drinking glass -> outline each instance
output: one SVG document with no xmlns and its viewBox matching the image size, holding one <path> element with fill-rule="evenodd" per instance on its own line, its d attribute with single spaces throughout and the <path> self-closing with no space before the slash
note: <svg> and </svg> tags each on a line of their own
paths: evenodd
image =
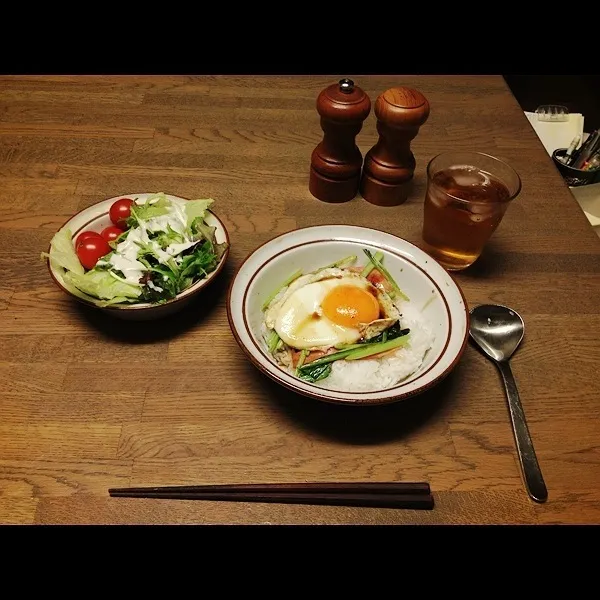
<svg viewBox="0 0 600 600">
<path fill-rule="evenodd" d="M 493 156 L 478 151 L 446 151 L 430 159 L 427 168 L 427 187 L 425 199 L 422 236 L 425 250 L 450 271 L 459 271 L 472 265 L 480 256 L 486 243 L 500 223 L 509 205 L 521 191 L 521 179 L 517 172 L 505 162 Z"/>
</svg>

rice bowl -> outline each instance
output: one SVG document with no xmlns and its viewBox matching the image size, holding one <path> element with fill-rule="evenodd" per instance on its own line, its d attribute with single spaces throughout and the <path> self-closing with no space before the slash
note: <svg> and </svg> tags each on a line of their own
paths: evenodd
<svg viewBox="0 0 600 600">
<path fill-rule="evenodd" d="M 468 309 L 462 292 L 450 274 L 426 253 L 407 241 L 382 231 L 354 226 L 335 225 L 303 228 L 273 238 L 250 254 L 238 269 L 230 285 L 227 306 L 229 324 L 237 343 L 257 369 L 281 385 L 300 394 L 327 402 L 358 405 L 391 403 L 420 393 L 436 384 L 454 368 L 463 354 L 468 338 Z M 394 303 L 401 316 L 399 324 L 410 331 L 410 343 L 384 356 L 370 357 L 371 350 L 358 352 L 360 360 L 339 360 L 339 356 L 323 362 L 331 362 L 331 370 L 326 377 L 312 381 L 299 377 L 294 365 L 283 364 L 273 356 L 265 336 L 265 307 L 276 298 L 275 287 L 282 294 L 281 284 L 295 272 L 309 273 L 323 268 L 323 264 L 342 260 L 350 255 L 363 256 L 364 250 L 383 255 L 383 263 L 407 297 L 395 297 Z M 351 350 L 366 340 L 360 338 L 356 344 L 346 345 L 334 350 Z M 311 349 L 309 336 L 304 349 Z M 330 345 L 333 340 L 325 338 Z"/>
</svg>

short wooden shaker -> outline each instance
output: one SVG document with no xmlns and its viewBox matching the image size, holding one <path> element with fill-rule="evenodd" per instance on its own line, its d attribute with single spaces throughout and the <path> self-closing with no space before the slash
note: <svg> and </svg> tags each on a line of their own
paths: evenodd
<svg viewBox="0 0 600 600">
<path fill-rule="evenodd" d="M 337 83 L 329 86 L 320 93 L 317 99 L 317 110 L 321 117 L 320 122 L 324 134 L 322 140 L 314 149 L 311 156 L 309 187 L 311 194 L 320 200 L 331 203 L 339 203 L 351 200 L 358 194 L 363 158 L 362 154 L 356 144 L 356 137 L 371 109 L 371 101 L 367 94 L 350 79 L 344 78 Z"/>
<path fill-rule="evenodd" d="M 396 206 L 405 202 L 410 191 L 410 183 L 413 177 L 416 163 L 411 147 L 411 143 L 429 116 L 430 110 L 429 102 L 422 93 L 415 89 L 404 87 L 395 87 L 385 91 L 376 100 L 374 110 L 377 120 L 378 141 L 367 153 L 364 160 L 360 189 L 361 196 L 372 204 L 383 206 Z"/>
</svg>

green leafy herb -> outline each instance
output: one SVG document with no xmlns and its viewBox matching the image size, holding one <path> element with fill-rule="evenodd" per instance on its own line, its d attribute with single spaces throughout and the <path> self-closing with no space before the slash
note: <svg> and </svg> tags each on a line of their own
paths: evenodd
<svg viewBox="0 0 600 600">
<path fill-rule="evenodd" d="M 303 365 L 305 360 L 309 353 L 309 351 L 305 349 L 303 349 L 300 354 L 296 368 L 297 369 L 301 368 Z"/>
<path fill-rule="evenodd" d="M 205 241 L 191 248 L 184 257 L 179 267 L 180 271 L 180 277 L 187 278 L 198 279 L 206 277 L 212 271 L 216 268 L 218 262 L 215 254 L 212 250 L 210 242 Z"/>
<path fill-rule="evenodd" d="M 314 364 L 315 360 L 298 370 L 298 377 L 309 382 L 315 382 L 324 379 L 330 375 L 331 371 L 331 363 L 321 364 Z"/>
<path fill-rule="evenodd" d="M 208 208 L 214 203 L 213 199 L 208 199 L 192 200 L 187 202 L 185 209 L 187 220 L 187 226 L 190 227 L 195 221 L 197 222 L 204 223 Z"/>
<path fill-rule="evenodd" d="M 151 237 L 158 243 L 161 248 L 164 249 L 171 245 L 175 243 L 180 244 L 186 241 L 183 235 L 177 232 L 172 228 L 170 224 L 167 224 L 167 230 L 159 232 L 155 235 Z"/>
<path fill-rule="evenodd" d="M 364 342 L 360 342 L 358 343 L 352 344 L 348 344 L 342 343 L 334 345 L 334 348 L 338 350 L 347 350 L 359 347 L 363 347 Z"/>
<path fill-rule="evenodd" d="M 356 360 L 364 358 L 403 346 L 407 344 L 409 340 L 409 336 L 408 335 L 400 337 L 388 341 L 371 344 L 365 344 L 364 349 L 355 349 L 345 357 L 345 360 Z"/>
<path fill-rule="evenodd" d="M 374 268 L 374 263 L 370 261 L 363 269 L 360 275 L 366 278 L 371 272 Z M 380 261 L 383 260 L 384 255 L 381 251 L 377 251 L 375 254 L 375 258 Z"/>
<path fill-rule="evenodd" d="M 398 296 L 404 300 L 409 302 L 409 299 L 401 290 L 391 275 L 379 260 L 368 250 L 364 249 L 365 253 L 373 264 L 381 273 L 386 279 L 391 286 L 395 296 Z"/>
<path fill-rule="evenodd" d="M 367 343 L 372 343 L 383 342 L 407 335 L 411 331 L 408 328 L 402 329 L 398 321 L 393 325 L 385 330 L 380 334 L 369 339 Z"/>
<path fill-rule="evenodd" d="M 166 195 L 162 192 L 153 195 L 147 199 L 144 204 L 133 203 L 130 208 L 130 216 L 126 222 L 128 228 L 137 227 L 140 223 L 140 221 L 146 221 L 152 218 L 168 214 L 169 210 L 170 202 Z"/>
<path fill-rule="evenodd" d="M 267 339 L 267 343 L 269 351 L 272 354 L 277 348 L 279 344 L 280 340 L 279 336 L 275 330 L 271 330 Z"/>
<path fill-rule="evenodd" d="M 310 367 L 318 365 L 325 364 L 344 358 L 354 351 L 354 348 L 349 348 L 338 352 L 332 353 L 324 356 L 309 363 L 303 366 L 297 370 L 302 371 Z"/>
<path fill-rule="evenodd" d="M 373 355 L 406 345 L 409 342 L 408 329 L 398 331 L 398 336 L 393 339 L 382 342 L 378 341 L 359 344 L 354 344 L 341 351 L 329 354 L 297 368 L 297 372 L 298 376 L 304 379 L 308 377 L 314 377 L 313 370 L 315 367 L 328 365 L 338 360 L 355 360 Z M 321 379 L 325 378 L 329 373 L 323 374 L 324 372 L 319 371 Z"/>
</svg>

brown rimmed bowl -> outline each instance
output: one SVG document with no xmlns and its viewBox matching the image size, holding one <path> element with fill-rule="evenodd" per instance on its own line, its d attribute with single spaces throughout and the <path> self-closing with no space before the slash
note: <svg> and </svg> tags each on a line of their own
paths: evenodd
<svg viewBox="0 0 600 600">
<path fill-rule="evenodd" d="M 421 393 L 433 387 L 452 371 L 462 357 L 468 340 L 469 312 L 465 298 L 457 283 L 441 265 L 416 246 L 403 239 L 382 231 L 355 226 L 328 225 L 298 229 L 274 238 L 251 253 L 238 269 L 229 287 L 227 303 L 228 319 L 233 335 L 246 356 L 259 371 L 284 387 L 303 395 L 326 402 L 351 405 L 378 405 L 396 402 Z M 365 248 L 373 252 L 382 251 L 384 265 L 410 299 L 410 303 L 420 311 L 434 333 L 435 339 L 419 368 L 406 378 L 390 387 L 373 391 L 339 391 L 324 388 L 317 383 L 310 383 L 300 379 L 277 365 L 267 350 L 262 336 L 263 304 L 277 286 L 298 269 L 306 273 L 351 255 L 367 260 L 363 252 Z"/>
<path fill-rule="evenodd" d="M 208 210 L 205 220 L 207 224 L 216 228 L 215 234 L 217 243 L 227 242 L 227 247 L 216 269 L 205 278 L 197 282 L 182 292 L 173 299 L 161 304 L 145 303 L 119 304 L 107 306 L 99 306 L 91 301 L 73 294 L 64 284 L 63 276 L 64 270 L 47 261 L 49 271 L 52 278 L 59 288 L 72 298 L 82 303 L 100 310 L 120 319 L 135 320 L 151 320 L 173 314 L 186 306 L 200 294 L 218 275 L 222 271 L 229 254 L 230 246 L 229 234 L 224 224 L 213 211 Z M 89 230 L 99 232 L 112 224 L 109 214 L 109 210 L 112 204 L 120 198 L 145 199 L 156 194 L 152 193 L 136 193 L 120 195 L 101 201 L 73 215 L 61 228 L 69 227 L 73 242 L 81 232 Z M 184 203 L 190 199 L 168 194 L 164 195 L 173 202 Z"/>
</svg>

